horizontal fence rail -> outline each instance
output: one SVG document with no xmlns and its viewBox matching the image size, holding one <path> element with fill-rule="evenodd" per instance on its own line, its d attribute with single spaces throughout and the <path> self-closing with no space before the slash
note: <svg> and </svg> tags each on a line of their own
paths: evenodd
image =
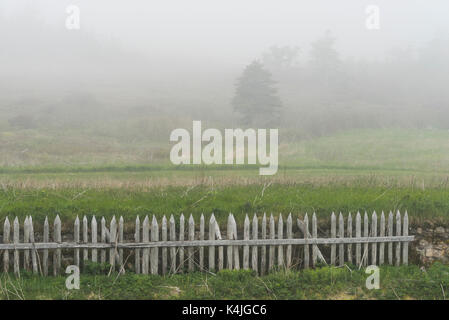
<svg viewBox="0 0 449 320">
<path fill-rule="evenodd" d="M 4 272 L 9 272 L 12 266 L 14 273 L 19 274 L 21 269 L 48 276 L 50 264 L 54 275 L 61 273 L 63 260 L 65 265 L 73 264 L 85 268 L 90 262 L 108 264 L 111 270 L 116 270 L 123 273 L 125 269 L 142 274 L 162 274 L 201 271 L 213 272 L 224 269 L 252 269 L 261 274 L 267 273 L 275 268 L 304 268 L 315 267 L 318 263 L 343 266 L 347 262 L 359 266 L 390 264 L 408 264 L 408 243 L 414 240 L 414 236 L 408 236 L 408 216 L 406 211 L 402 219 L 399 210 L 394 216 L 392 212 L 387 216 L 382 212 L 379 220 L 375 211 L 369 220 L 368 213 L 364 213 L 363 222 L 360 213 L 355 214 L 355 224 L 350 213 L 345 220 L 341 212 L 337 218 L 333 212 L 331 216 L 330 237 L 318 237 L 318 225 L 316 215 L 312 214 L 311 230 L 307 213 L 302 220 L 297 218 L 297 228 L 294 227 L 291 213 L 284 223 L 282 215 L 267 217 L 265 213 L 260 220 L 255 214 L 252 221 L 246 216 L 242 228 L 238 229 L 234 216 L 229 213 L 226 231 L 223 235 L 213 213 L 210 217 L 209 224 L 205 224 L 205 216 L 201 215 L 198 231 L 191 215 L 186 223 L 184 215 L 180 215 L 178 227 L 172 215 L 169 220 L 164 216 L 159 223 L 154 215 L 151 221 L 147 215 L 141 223 L 139 216 L 135 221 L 133 240 L 124 238 L 124 220 L 121 216 L 118 221 L 113 216 L 108 227 L 103 217 L 98 225 L 96 218 L 92 217 L 90 224 L 86 216 L 81 221 L 76 217 L 73 227 L 73 233 L 63 238 L 72 238 L 73 241 L 62 241 L 61 222 L 58 216 L 54 219 L 52 236 L 50 238 L 50 227 L 47 217 L 44 221 L 42 242 L 35 242 L 35 234 L 31 215 L 26 217 L 22 229 L 17 218 L 10 224 L 8 218 L 5 219 L 0 247 Z M 68 250 L 73 251 L 67 259 Z M 326 253 L 331 259 L 325 258 Z"/>
</svg>

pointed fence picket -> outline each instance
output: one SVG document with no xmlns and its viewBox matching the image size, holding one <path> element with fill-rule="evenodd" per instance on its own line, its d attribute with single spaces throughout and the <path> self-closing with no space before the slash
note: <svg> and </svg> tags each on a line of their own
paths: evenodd
<svg viewBox="0 0 449 320">
<path fill-rule="evenodd" d="M 19 219 L 15 217 L 11 226 L 10 220 L 5 217 L 0 246 L 2 254 L 2 271 L 20 274 L 21 268 L 47 276 L 49 266 L 54 276 L 62 273 L 62 261 L 72 260 L 76 266 L 85 266 L 90 256 L 92 263 L 109 263 L 111 271 L 125 272 L 125 268 L 132 268 L 135 273 L 150 274 L 163 274 L 197 270 L 213 272 L 223 269 L 240 269 L 240 258 L 244 269 L 252 269 L 262 275 L 276 268 L 291 268 L 295 265 L 305 268 L 316 267 L 319 262 L 327 263 L 319 247 L 323 245 L 330 245 L 330 264 L 341 266 L 354 260 L 358 267 L 369 264 L 408 264 L 409 242 L 415 238 L 409 235 L 409 225 L 407 211 L 403 215 L 398 211 L 394 217 L 391 211 L 386 222 L 384 211 L 380 216 L 379 229 L 376 211 L 369 217 L 366 212 L 363 218 L 363 231 L 361 215 L 357 211 L 354 227 L 351 213 L 345 218 L 342 213 L 331 215 L 331 238 L 319 238 L 317 217 L 313 212 L 310 232 L 309 214 L 305 214 L 302 222 L 298 217 L 298 228 L 301 233 L 300 238 L 295 238 L 291 213 L 284 222 L 282 215 L 276 217 L 271 214 L 268 220 L 266 214 L 262 216 L 260 229 L 258 216 L 254 214 L 252 221 L 247 214 L 240 228 L 243 232 L 239 239 L 237 224 L 233 214 L 228 214 L 225 235 L 221 233 L 219 223 L 212 213 L 209 219 L 208 239 L 205 239 L 205 217 L 201 214 L 197 236 L 194 216 L 189 216 L 186 234 L 184 216 L 180 215 L 178 232 L 173 214 L 169 220 L 164 215 L 160 221 L 153 215 L 151 221 L 147 215 L 141 224 L 138 216 L 135 221 L 134 239 L 126 241 L 124 235 L 125 222 L 123 217 L 111 218 L 108 229 L 105 218 L 101 218 L 100 242 L 98 239 L 97 219 L 93 216 L 89 220 L 85 215 L 81 221 L 77 216 L 73 224 L 73 235 L 64 238 L 72 237 L 73 242 L 62 242 L 61 221 L 58 215 L 54 220 L 51 228 L 47 217 L 44 222 L 42 242 L 35 242 L 34 222 L 31 216 L 26 216 L 21 225 Z M 72 250 L 69 258 L 61 256 L 68 250 Z M 293 246 L 303 246 L 304 250 L 293 250 Z M 129 256 L 135 263 L 127 263 Z M 51 251 L 53 259 L 48 259 Z M 205 257 L 208 261 L 207 267 L 204 261 Z M 355 253 L 351 250 L 355 244 Z M 292 261 L 303 261 L 297 264 Z M 302 256 L 296 256 L 299 252 Z"/>
</svg>

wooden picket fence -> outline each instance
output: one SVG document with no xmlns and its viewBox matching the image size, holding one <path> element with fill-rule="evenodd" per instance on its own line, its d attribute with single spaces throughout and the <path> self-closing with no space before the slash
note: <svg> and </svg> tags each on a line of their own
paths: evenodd
<svg viewBox="0 0 449 320">
<path fill-rule="evenodd" d="M 347 262 L 358 266 L 408 263 L 409 242 L 415 238 L 408 235 L 408 216 L 406 211 L 402 219 L 399 210 L 395 217 L 391 211 L 387 217 L 382 211 L 379 224 L 376 212 L 369 218 L 366 211 L 362 220 L 360 213 L 356 213 L 354 229 L 351 213 L 345 220 L 341 212 L 338 217 L 332 212 L 331 219 L 330 238 L 318 238 L 318 225 L 316 215 L 312 215 L 310 232 L 308 214 L 302 220 L 298 218 L 295 229 L 291 213 L 284 222 L 282 215 L 277 218 L 263 214 L 259 229 L 259 218 L 255 214 L 251 222 L 247 215 L 244 220 L 243 231 L 240 235 L 233 213 L 228 215 L 226 232 L 223 236 L 213 213 L 209 218 L 207 240 L 205 230 L 205 218 L 202 214 L 196 232 L 194 218 L 190 216 L 185 230 L 185 217 L 181 214 L 178 227 L 172 215 L 169 220 L 164 216 L 159 223 L 154 215 L 151 221 L 147 215 L 142 223 L 138 216 L 135 221 L 135 232 L 132 241 L 124 239 L 124 220 L 121 216 L 118 221 L 113 216 L 108 228 L 105 219 L 101 218 L 99 227 L 94 216 L 90 221 L 85 217 L 80 221 L 77 217 L 74 223 L 74 233 L 66 238 L 72 238 L 74 242 L 62 242 L 61 221 L 58 215 L 54 220 L 52 236 L 50 241 L 50 227 L 47 217 L 44 222 L 42 242 L 36 242 L 32 216 L 26 217 L 22 231 L 17 216 L 13 221 L 11 238 L 11 226 L 8 218 L 5 219 L 1 247 L 3 257 L 3 272 L 11 272 L 11 264 L 15 274 L 20 274 L 20 270 L 24 269 L 47 276 L 51 265 L 53 275 L 58 275 L 61 271 L 62 262 L 84 267 L 87 261 L 102 263 L 109 263 L 111 271 L 125 272 L 125 269 L 144 274 L 163 274 L 199 271 L 213 272 L 224 269 L 252 269 L 261 274 L 277 268 L 306 268 L 313 267 L 320 263 L 343 266 Z M 324 257 L 324 251 L 330 254 L 330 260 Z M 63 259 L 63 253 L 71 257 Z"/>
</svg>

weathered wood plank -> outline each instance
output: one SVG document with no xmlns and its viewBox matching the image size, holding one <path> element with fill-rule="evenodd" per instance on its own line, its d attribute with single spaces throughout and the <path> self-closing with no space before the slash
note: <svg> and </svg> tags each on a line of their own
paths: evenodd
<svg viewBox="0 0 449 320">
<path fill-rule="evenodd" d="M 106 221 L 104 217 L 102 217 L 101 220 L 101 241 L 102 243 L 106 243 Z M 106 262 L 106 250 L 101 250 L 100 259 L 101 264 L 105 264 Z"/>
<path fill-rule="evenodd" d="M 143 249 L 142 256 L 142 274 L 147 274 L 149 273 L 150 263 L 149 261 L 150 257 L 150 250 L 146 248 L 147 249 Z M 142 229 L 142 241 L 145 243 L 149 243 L 150 224 L 149 220 L 148 215 L 146 215 L 143 222 Z M 176 239 L 171 239 L 172 241 Z"/>
<path fill-rule="evenodd" d="M 315 213 L 314 211 L 312 218 L 312 238 L 316 239 L 317 237 L 317 218 Z M 312 261 L 313 267 L 316 267 L 317 264 L 318 248 L 316 244 L 315 243 L 312 247 Z"/>
<path fill-rule="evenodd" d="M 310 256 L 309 250 L 309 246 L 308 242 L 309 238 L 309 222 L 308 215 L 306 212 L 304 219 L 304 232 L 303 232 L 306 243 L 304 246 L 304 268 L 307 269 L 309 268 L 309 254 Z"/>
<path fill-rule="evenodd" d="M 122 216 L 120 216 L 118 226 L 118 243 L 123 243 L 124 239 L 124 221 Z M 119 271 L 121 274 L 125 273 L 124 264 L 124 252 L 122 248 L 119 248 L 118 251 L 118 263 Z"/>
<path fill-rule="evenodd" d="M 110 223 L 109 233 L 110 235 L 110 240 L 109 242 L 115 247 L 111 247 L 109 251 L 109 264 L 111 265 L 111 269 L 114 270 L 116 265 L 117 245 L 117 224 L 115 216 L 113 216 Z"/>
<path fill-rule="evenodd" d="M 177 248 L 173 246 L 170 250 L 170 273 L 174 274 L 175 273 L 177 272 Z M 171 215 L 169 221 L 169 226 L 170 240 L 172 241 L 176 241 L 176 233 L 175 220 L 173 215 Z"/>
<path fill-rule="evenodd" d="M 10 240 L 10 228 L 11 230 L 10 223 L 8 217 L 5 218 L 5 219 L 3 231 L 3 243 L 5 244 L 9 244 Z M 6 274 L 9 270 L 9 251 L 7 250 L 5 250 L 3 254 L 3 270 Z"/>
<path fill-rule="evenodd" d="M 260 270 L 261 275 L 264 275 L 266 272 L 266 266 L 267 262 L 266 255 L 266 247 L 265 245 L 261 247 L 261 263 Z M 267 238 L 267 228 L 266 213 L 264 213 L 262 218 L 261 229 L 262 227 L 261 234 L 261 239 L 264 240 Z"/>
<path fill-rule="evenodd" d="M 20 228 L 19 221 L 17 217 L 15 217 L 13 224 L 13 241 L 15 245 L 19 244 L 20 240 Z M 20 260 L 19 252 L 16 248 L 16 250 L 14 250 L 14 273 L 15 275 L 19 275 L 20 271 L 20 264 L 19 266 Z"/>
<path fill-rule="evenodd" d="M 249 246 L 247 245 L 246 244 L 243 248 L 243 269 L 249 269 Z M 250 223 L 248 215 L 246 214 L 244 222 L 244 237 L 243 235 L 244 240 L 249 240 L 250 238 Z"/>
<path fill-rule="evenodd" d="M 79 217 L 77 216 L 74 223 L 74 242 L 76 243 L 80 243 L 80 224 Z M 75 249 L 74 252 L 74 263 L 79 269 L 80 265 L 80 254 L 79 249 Z"/>
<path fill-rule="evenodd" d="M 184 272 L 185 261 L 185 257 L 184 247 L 180 246 L 178 250 L 179 250 L 179 272 L 182 273 Z M 181 213 L 180 217 L 179 236 L 179 241 L 182 242 L 184 241 L 185 231 L 185 219 L 183 214 Z"/>
<path fill-rule="evenodd" d="M 223 246 L 219 246 L 218 249 L 218 270 L 222 270 L 224 267 L 224 250 Z M 218 222 L 216 222 L 215 225 L 215 231 L 216 239 L 221 240 L 222 240 L 222 238 Z"/>
<path fill-rule="evenodd" d="M 258 246 L 252 246 L 252 269 L 256 271 L 256 274 L 258 271 Z M 258 219 L 256 214 L 255 213 L 253 218 L 252 225 L 252 238 L 253 240 L 257 240 L 258 238 Z"/>
<path fill-rule="evenodd" d="M 347 236 L 348 238 L 352 238 L 352 216 L 351 212 L 349 212 L 347 220 Z M 348 263 L 351 264 L 352 264 L 352 245 L 350 242 L 347 246 L 347 255 Z"/>
<path fill-rule="evenodd" d="M 377 235 L 377 215 L 375 211 L 374 211 L 372 215 L 371 234 L 372 237 L 376 237 Z M 372 243 L 371 259 L 371 264 L 373 265 L 377 265 L 377 243 Z"/>
<path fill-rule="evenodd" d="M 84 216 L 82 222 L 82 227 L 83 243 L 88 243 L 88 221 L 86 216 Z M 88 249 L 84 249 L 83 252 L 83 265 L 85 265 L 88 260 Z"/>
<path fill-rule="evenodd" d="M 195 237 L 195 228 L 194 219 L 192 215 L 190 215 L 188 225 L 189 223 L 188 235 L 188 239 L 189 241 L 193 241 Z M 189 247 L 188 252 L 188 270 L 189 272 L 193 272 L 194 270 L 194 249 L 193 247 Z"/>
<path fill-rule="evenodd" d="M 383 265 L 385 261 L 385 243 L 383 242 L 379 244 L 379 265 Z M 379 233 L 380 237 L 384 237 L 385 235 L 385 215 L 383 211 L 382 210 L 380 221 L 380 228 Z"/>
<path fill-rule="evenodd" d="M 228 245 L 227 248 L 227 269 L 232 270 L 233 268 L 233 247 L 232 245 Z M 232 218 L 231 214 L 228 215 L 227 226 L 227 239 L 229 240 L 233 240 L 233 225 Z"/>
<path fill-rule="evenodd" d="M 336 237 L 336 218 L 334 212 L 332 212 L 331 219 L 331 237 L 334 238 Z M 331 256 L 330 263 L 331 265 L 335 265 L 336 255 L 336 246 L 337 245 L 333 244 L 331 246 Z"/>
<path fill-rule="evenodd" d="M 364 245 L 364 247 L 362 259 L 363 266 L 367 266 L 368 265 L 369 253 L 369 245 L 367 241 Z M 365 210 L 364 219 L 364 237 L 369 237 L 369 220 L 367 212 Z"/>
<path fill-rule="evenodd" d="M 135 249 L 135 270 L 136 274 L 140 274 L 141 272 L 141 264 L 140 253 L 140 249 Z M 137 216 L 135 222 L 135 227 L 134 240 L 136 243 L 140 242 L 140 220 L 139 216 Z"/>
<path fill-rule="evenodd" d="M 201 271 L 204 271 L 204 248 L 202 245 L 199 249 L 199 267 Z M 200 221 L 200 240 L 203 241 L 204 239 L 204 235 L 205 223 L 204 214 L 201 214 Z"/>
<path fill-rule="evenodd" d="M 43 252 L 43 264 L 42 262 L 43 268 L 43 272 L 44 276 L 47 276 L 48 274 L 48 260 L 49 254 L 48 249 L 44 249 Z M 49 218 L 45 217 L 43 231 L 43 241 L 45 242 L 49 242 L 49 224 L 48 219 Z"/>
<path fill-rule="evenodd" d="M 91 220 L 91 242 L 94 244 L 98 243 L 98 225 L 95 216 L 93 216 Z M 98 261 L 98 253 L 97 249 L 92 249 L 91 254 L 91 261 L 95 263 L 99 262 Z"/>
<path fill-rule="evenodd" d="M 269 262 L 268 271 L 270 271 L 274 268 L 275 258 L 275 247 L 274 245 L 270 245 L 269 250 Z M 274 240 L 275 238 L 275 224 L 273 215 L 271 213 L 269 223 L 270 239 Z"/>
<path fill-rule="evenodd" d="M 29 250 L 34 248 L 38 250 L 47 249 L 73 249 L 77 248 L 82 249 L 86 248 L 91 249 L 95 248 L 98 249 L 123 248 L 124 249 L 164 247 L 170 248 L 177 247 L 204 246 L 211 247 L 233 245 L 243 246 L 247 245 L 251 246 L 256 245 L 260 246 L 264 245 L 283 246 L 290 245 L 306 245 L 305 239 L 285 239 L 231 240 L 217 240 L 211 241 L 207 240 L 201 241 L 185 241 L 181 244 L 179 241 L 175 241 L 139 243 L 130 242 L 126 243 L 100 243 L 94 244 L 90 243 L 84 244 L 85 243 L 78 244 L 71 242 L 58 243 L 54 242 L 40 243 L 30 244 L 32 243 L 6 244 L 0 244 L 0 250 Z M 308 239 L 307 242 L 309 245 L 316 244 L 332 244 L 363 243 L 361 244 L 377 242 L 378 243 L 391 241 L 395 243 L 400 242 L 408 242 L 416 240 L 414 236 L 397 236 L 387 237 L 378 237 L 374 238 L 370 237 L 352 238 L 326 238 Z"/>
<path fill-rule="evenodd" d="M 215 239 L 215 223 L 216 223 L 214 215 L 212 214 L 210 218 L 209 225 L 209 241 L 214 241 Z M 211 247 L 213 246 L 209 247 L 209 271 L 211 271 L 211 272 L 215 271 L 215 247 Z"/>
<path fill-rule="evenodd" d="M 167 274 L 168 268 L 168 252 L 167 248 L 162 248 L 162 274 L 165 275 Z M 162 219 L 161 234 L 162 241 L 167 241 L 168 239 L 168 235 L 167 220 L 165 214 Z"/>
<path fill-rule="evenodd" d="M 403 236 L 408 236 L 409 223 L 408 222 L 408 215 L 407 211 L 405 211 L 403 223 Z M 409 246 L 408 242 L 404 242 L 403 247 L 403 263 L 404 265 L 408 265 L 408 250 Z"/>
<path fill-rule="evenodd" d="M 151 274 L 156 275 L 158 274 L 158 270 L 159 258 L 158 253 L 159 255 L 159 248 L 157 247 L 153 247 L 155 248 L 151 248 Z M 154 214 L 153 216 L 151 228 L 151 240 L 154 244 L 155 243 L 159 241 L 159 228 L 157 220 Z"/>
<path fill-rule="evenodd" d="M 361 236 L 361 217 L 360 212 L 357 212 L 356 217 L 356 238 L 360 238 Z M 358 243 L 356 245 L 356 264 L 360 269 L 361 265 L 361 245 L 362 244 Z"/>
<path fill-rule="evenodd" d="M 24 238 L 23 236 L 24 243 L 29 243 L 29 218 L 30 217 L 26 216 L 24 222 Z M 30 271 L 30 251 L 28 250 L 24 250 L 24 257 L 23 261 L 24 265 L 24 270 Z"/>
<path fill-rule="evenodd" d="M 393 235 L 393 215 L 392 211 L 390 211 L 388 219 L 388 236 L 392 237 Z M 393 243 L 389 242 L 391 243 L 388 243 L 388 263 L 391 265 L 393 265 Z"/>
<path fill-rule="evenodd" d="M 287 218 L 286 229 L 286 233 L 287 239 L 292 239 L 293 235 L 292 230 L 292 216 L 290 212 Z M 287 269 L 290 269 L 292 265 L 292 245 L 288 245 L 286 249 L 286 265 Z"/>
<path fill-rule="evenodd" d="M 279 245 L 278 248 L 278 263 L 279 268 L 285 268 L 284 257 L 284 247 L 281 245 Z M 283 219 L 282 214 L 280 214 L 278 220 L 278 239 L 283 239 Z"/>
<path fill-rule="evenodd" d="M 342 214 L 340 211 L 339 218 L 339 226 L 338 231 L 339 229 L 339 238 L 344 238 L 344 219 Z M 342 244 L 339 244 L 339 266 L 343 266 L 344 264 L 344 243 L 340 243 Z"/>
<path fill-rule="evenodd" d="M 234 268 L 237 270 L 241 269 L 240 268 L 239 245 L 234 245 L 233 249 L 234 259 Z M 233 239 L 234 237 L 233 243 L 238 243 L 238 238 L 237 225 L 233 214 L 231 213 L 232 224 L 233 228 Z"/>
<path fill-rule="evenodd" d="M 53 260 L 53 272 L 54 276 L 58 275 L 60 271 L 61 265 L 61 249 L 57 249 L 54 251 Z M 53 238 L 56 243 L 60 243 L 62 242 L 61 229 L 61 221 L 59 217 L 59 215 L 57 215 L 54 221 L 54 236 Z"/>
<path fill-rule="evenodd" d="M 38 265 L 37 261 L 38 255 L 37 251 L 34 247 L 33 249 L 31 249 L 31 257 L 33 274 L 37 274 L 38 272 Z M 30 235 L 29 238 L 29 242 L 34 246 L 35 242 L 34 229 L 33 220 L 31 216 L 29 216 L 29 231 Z"/>
<path fill-rule="evenodd" d="M 401 227 L 402 223 L 401 219 L 401 215 L 399 211 L 399 209 L 396 214 L 396 234 L 397 236 L 401 236 Z M 396 266 L 399 266 L 401 261 L 401 243 L 399 242 L 397 243 L 396 244 Z"/>
</svg>

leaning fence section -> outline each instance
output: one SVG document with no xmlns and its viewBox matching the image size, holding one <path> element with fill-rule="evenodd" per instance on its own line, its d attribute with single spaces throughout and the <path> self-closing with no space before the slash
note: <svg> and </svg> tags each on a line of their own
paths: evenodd
<svg viewBox="0 0 449 320">
<path fill-rule="evenodd" d="M 250 217 L 246 215 L 242 225 L 238 228 L 234 214 L 228 214 L 226 228 L 221 229 L 213 213 L 208 219 L 202 214 L 197 224 L 191 215 L 187 221 L 182 213 L 179 218 L 163 216 L 161 220 L 145 216 L 142 222 L 138 216 L 133 223 L 134 235 L 125 239 L 123 217 L 111 219 L 108 224 L 104 217 L 97 221 L 94 215 L 89 221 L 86 216 L 81 220 L 77 217 L 73 224 L 73 231 L 62 237 L 61 221 L 58 215 L 52 223 L 46 218 L 43 225 L 43 234 L 37 237 L 31 215 L 26 217 L 21 226 L 17 216 L 11 223 L 7 217 L 4 222 L 2 238 L 0 245 L 3 272 L 13 272 L 18 275 L 23 270 L 46 276 L 60 274 L 63 266 L 74 264 L 83 270 L 90 262 L 108 265 L 109 270 L 123 273 L 127 270 L 140 274 L 163 274 L 200 271 L 213 272 L 224 269 L 251 269 L 263 275 L 274 269 L 306 268 L 315 267 L 320 264 L 342 266 L 346 263 L 362 266 L 388 264 L 393 265 L 408 264 L 409 242 L 415 239 L 408 234 L 408 215 L 398 212 L 385 215 L 383 211 L 379 218 L 375 211 L 370 217 L 365 211 L 363 216 L 358 212 L 354 216 L 350 213 L 345 217 L 341 212 L 338 216 L 333 213 L 330 218 L 330 237 L 322 237 L 315 214 L 294 220 L 290 213 L 287 217 L 268 215 Z"/>
</svg>

